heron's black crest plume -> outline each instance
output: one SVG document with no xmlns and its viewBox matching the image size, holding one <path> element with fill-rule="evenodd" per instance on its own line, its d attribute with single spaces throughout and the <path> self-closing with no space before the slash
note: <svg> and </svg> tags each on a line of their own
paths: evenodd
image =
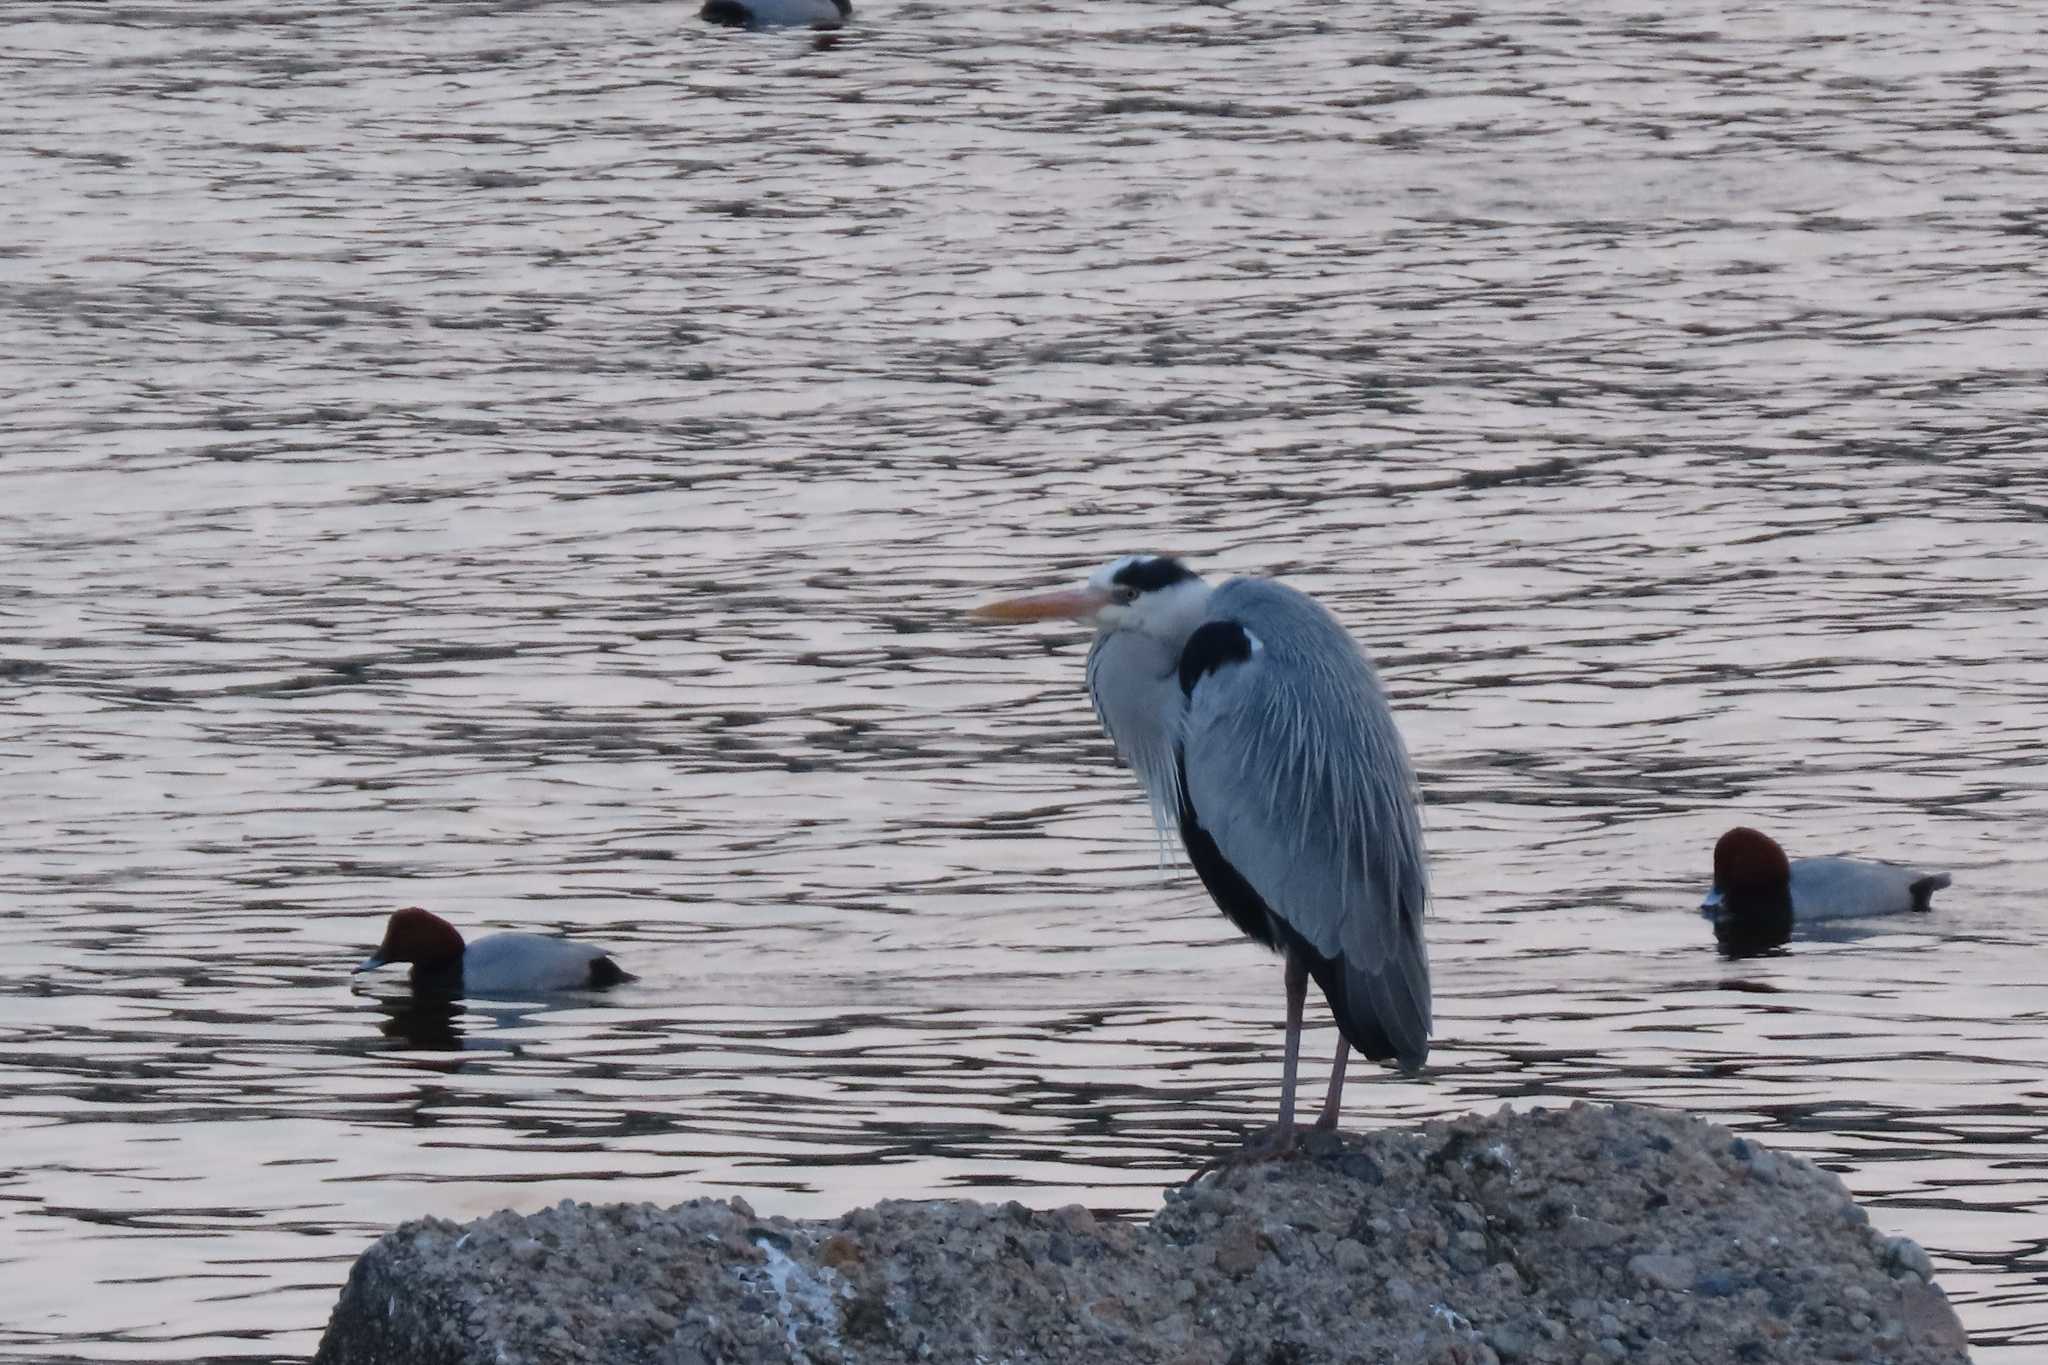
<svg viewBox="0 0 2048 1365">
<path fill-rule="evenodd" d="M 1197 576 L 1181 561 L 1169 556 L 1148 556 L 1134 559 L 1116 572 L 1111 581 L 1116 584 L 1134 589 L 1142 593 L 1157 591 Z"/>
</svg>

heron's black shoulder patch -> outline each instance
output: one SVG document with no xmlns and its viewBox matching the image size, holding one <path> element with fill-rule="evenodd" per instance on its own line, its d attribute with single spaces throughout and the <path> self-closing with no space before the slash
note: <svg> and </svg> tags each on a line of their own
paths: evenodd
<svg viewBox="0 0 2048 1365">
<path fill-rule="evenodd" d="M 1225 620 L 1204 623 L 1189 637 L 1180 657 L 1178 671 L 1181 690 L 1189 697 L 1198 681 L 1228 663 L 1247 661 L 1253 653 L 1254 640 L 1238 622 Z"/>
<path fill-rule="evenodd" d="M 1135 559 L 1118 570 L 1112 577 L 1112 583 L 1134 589 L 1142 593 L 1157 591 L 1177 583 L 1197 577 L 1181 560 L 1167 556 L 1152 556 Z"/>
</svg>

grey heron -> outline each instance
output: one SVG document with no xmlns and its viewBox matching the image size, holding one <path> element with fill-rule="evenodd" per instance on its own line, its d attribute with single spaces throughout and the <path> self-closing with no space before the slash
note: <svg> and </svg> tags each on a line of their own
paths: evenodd
<svg viewBox="0 0 2048 1365">
<path fill-rule="evenodd" d="M 1424 1063 L 1433 1019 L 1423 922 L 1428 873 L 1415 777 L 1373 664 L 1353 636 L 1315 599 L 1271 579 L 1233 578 L 1213 587 L 1172 555 L 1130 555 L 1106 564 L 1077 589 L 1002 600 L 976 609 L 983 619 L 1014 621 L 1069 618 L 1095 626 L 1085 677 L 1102 729 L 1145 789 L 1161 834 L 1176 830 L 1196 872 L 1219 907 L 1241 931 L 1283 956 L 1287 1019 L 1282 1098 L 1274 1147 L 1293 1145 L 1295 1088 L 1307 980 L 1317 981 L 1341 1031 L 1319 1129 L 1337 1123 L 1349 1049 L 1414 1070 Z"/>
</svg>

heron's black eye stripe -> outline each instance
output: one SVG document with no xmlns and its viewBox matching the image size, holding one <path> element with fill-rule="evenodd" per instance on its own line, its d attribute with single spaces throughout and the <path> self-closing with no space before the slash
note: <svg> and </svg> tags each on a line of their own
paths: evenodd
<svg viewBox="0 0 2048 1365">
<path fill-rule="evenodd" d="M 1194 631 L 1184 647 L 1179 664 L 1179 682 L 1184 695 L 1189 696 L 1200 679 L 1228 663 L 1247 661 L 1251 656 L 1253 648 L 1251 638 L 1241 625 L 1233 621 L 1213 621 L 1204 624 Z"/>
<path fill-rule="evenodd" d="M 1156 591 L 1196 576 L 1180 560 L 1169 557 L 1155 556 L 1135 560 L 1118 570 L 1112 577 L 1113 584 L 1129 587 L 1141 593 Z"/>
</svg>

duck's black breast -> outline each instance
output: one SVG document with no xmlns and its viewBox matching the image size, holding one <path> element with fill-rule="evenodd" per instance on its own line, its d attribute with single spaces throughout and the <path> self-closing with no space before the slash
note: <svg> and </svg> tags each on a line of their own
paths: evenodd
<svg viewBox="0 0 2048 1365">
<path fill-rule="evenodd" d="M 458 956 L 444 961 L 415 963 L 410 970 L 410 981 L 415 995 L 443 997 L 459 996 L 463 994 L 462 959 Z"/>
<path fill-rule="evenodd" d="M 1758 956 L 1781 948 L 1790 940 L 1794 924 L 1794 915 L 1788 886 L 1773 893 L 1736 893 L 1725 896 L 1721 913 L 1713 920 L 1717 942 L 1724 954 L 1733 958 Z"/>
</svg>

